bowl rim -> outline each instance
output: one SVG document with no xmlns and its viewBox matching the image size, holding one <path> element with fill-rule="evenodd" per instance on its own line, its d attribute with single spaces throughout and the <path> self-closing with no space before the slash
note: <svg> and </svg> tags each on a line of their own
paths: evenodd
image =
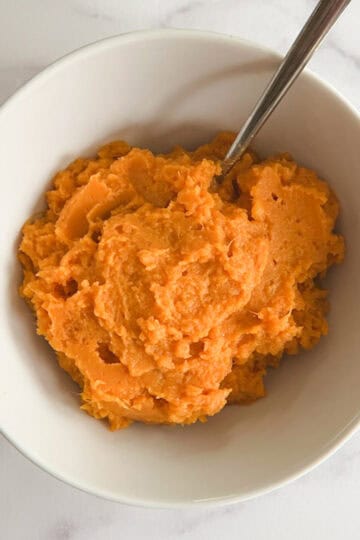
<svg viewBox="0 0 360 540">
<path fill-rule="evenodd" d="M 268 493 L 287 485 L 311 471 L 340 449 L 360 427 L 360 411 L 337 435 L 319 457 L 314 459 L 294 473 L 289 475 L 285 478 L 258 489 L 251 489 L 244 493 L 203 499 L 187 499 L 172 501 L 167 501 L 122 494 L 117 494 L 65 475 L 53 468 L 37 457 L 21 442 L 16 440 L 0 426 L 0 433 L 26 458 L 36 466 L 60 481 L 81 491 L 106 500 L 139 507 L 176 509 L 194 506 L 200 507 L 223 506 L 246 501 Z M 161 39 L 192 38 L 230 43 L 232 42 L 237 46 L 247 47 L 267 55 L 267 57 L 280 62 L 283 56 L 269 48 L 243 38 L 228 34 L 213 31 L 163 28 L 157 29 L 132 31 L 100 39 L 75 49 L 55 60 L 26 82 L 11 95 L 0 105 L 0 121 L 4 114 L 14 106 L 24 96 L 65 66 L 90 55 L 94 52 L 111 48 L 117 44 L 127 44 L 138 41 L 153 41 Z M 302 77 L 308 78 L 325 92 L 331 93 L 360 124 L 360 113 L 352 103 L 330 84 L 305 67 Z"/>
</svg>

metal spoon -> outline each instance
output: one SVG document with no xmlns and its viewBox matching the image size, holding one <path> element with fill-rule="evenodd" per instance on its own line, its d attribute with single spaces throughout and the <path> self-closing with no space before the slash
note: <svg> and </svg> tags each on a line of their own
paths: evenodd
<svg viewBox="0 0 360 540">
<path fill-rule="evenodd" d="M 222 174 L 226 175 L 248 147 L 262 126 L 272 113 L 301 72 L 330 29 L 351 0 L 320 0 L 277 70 L 256 105 L 249 117 L 241 129 L 222 163 Z"/>
</svg>

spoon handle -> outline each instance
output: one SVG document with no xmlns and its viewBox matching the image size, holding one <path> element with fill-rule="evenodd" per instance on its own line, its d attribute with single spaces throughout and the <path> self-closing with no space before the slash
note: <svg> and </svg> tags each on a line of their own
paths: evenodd
<svg viewBox="0 0 360 540">
<path fill-rule="evenodd" d="M 223 174 L 227 173 L 240 158 L 259 130 L 272 113 L 303 69 L 327 33 L 351 0 L 320 0 L 277 70 L 273 76 L 249 117 L 238 134 L 227 154 L 222 165 Z"/>
</svg>

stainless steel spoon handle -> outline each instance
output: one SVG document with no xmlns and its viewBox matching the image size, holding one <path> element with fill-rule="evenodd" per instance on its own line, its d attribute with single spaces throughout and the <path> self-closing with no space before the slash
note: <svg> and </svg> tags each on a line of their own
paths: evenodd
<svg viewBox="0 0 360 540">
<path fill-rule="evenodd" d="M 222 165 L 223 174 L 227 173 L 240 158 L 259 130 L 277 106 L 303 69 L 327 33 L 351 0 L 320 0 L 318 4 L 272 78 L 249 117 L 238 134 L 227 154 Z"/>
</svg>

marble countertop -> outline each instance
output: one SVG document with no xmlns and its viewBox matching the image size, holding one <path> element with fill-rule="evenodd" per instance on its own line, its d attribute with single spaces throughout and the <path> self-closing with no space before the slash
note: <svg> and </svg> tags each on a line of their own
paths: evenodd
<svg viewBox="0 0 360 540">
<path fill-rule="evenodd" d="M 145 539 L 150 540 L 248 538 L 252 540 L 285 540 L 359 538 L 360 522 L 359 504 L 360 496 L 360 432 L 334 456 L 307 476 L 284 488 L 255 500 L 222 508 L 175 510 L 155 510 L 130 507 L 102 500 L 71 488 L 41 471 L 16 451 L 5 439 L 0 437 L 0 537 L 7 540 L 86 540 Z M 119 33 L 146 28 L 171 27 L 206 29 L 237 35 L 260 43 L 284 53 L 314 5 L 316 0 L 57 0 L 0 0 L 0 103 L 28 79 L 58 57 L 86 43 Z M 311 62 L 311 68 L 334 86 L 360 109 L 360 34 L 357 27 L 360 16 L 360 3 L 354 0 Z"/>
</svg>

